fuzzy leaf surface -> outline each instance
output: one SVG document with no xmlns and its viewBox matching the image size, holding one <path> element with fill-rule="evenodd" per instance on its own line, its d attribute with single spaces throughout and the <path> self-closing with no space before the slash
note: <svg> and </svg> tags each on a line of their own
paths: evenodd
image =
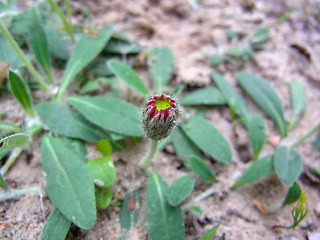
<svg viewBox="0 0 320 240">
<path fill-rule="evenodd" d="M 55 209 L 50 215 L 46 221 L 41 235 L 41 240 L 64 240 L 68 232 L 71 225 L 71 221 L 67 219 L 66 218 L 58 209 Z"/>
<path fill-rule="evenodd" d="M 174 207 L 169 205 L 166 198 L 168 187 L 167 183 L 163 179 L 159 174 L 152 170 L 149 174 L 149 182 L 147 188 L 146 200 L 147 208 L 147 214 L 146 214 L 148 233 L 148 240 L 184 240 L 184 222 L 183 215 L 182 211 L 180 207 Z"/>
<path fill-rule="evenodd" d="M 176 153 L 178 156 L 189 157 L 194 155 L 195 156 L 201 156 L 200 152 L 196 145 L 191 141 L 181 128 L 179 125 L 178 127 L 174 128 L 170 136 L 172 140 Z"/>
<path fill-rule="evenodd" d="M 142 80 L 139 76 L 132 68 L 127 65 L 120 62 L 118 61 L 112 60 L 108 62 L 108 66 L 111 71 L 117 76 L 121 79 L 130 87 L 142 95 L 146 95 L 149 93 L 148 89 L 145 85 Z"/>
<path fill-rule="evenodd" d="M 115 132 L 126 135 L 135 136 L 142 136 L 143 134 L 140 123 L 141 123 L 141 118 L 139 114 L 139 108 L 127 102 L 117 98 L 109 97 L 104 97 L 100 96 L 96 97 L 75 96 L 71 97 L 66 100 L 73 105 L 85 118 L 101 127 L 109 130 Z"/>
<path fill-rule="evenodd" d="M 190 139 L 202 150 L 217 160 L 224 163 L 230 163 L 232 158 L 231 150 L 229 144 L 220 132 L 207 121 L 200 117 L 196 116 L 192 116 L 186 123 L 182 125 L 183 130 Z"/>
<path fill-rule="evenodd" d="M 104 131 L 100 128 L 87 120 L 82 116 L 74 110 L 68 107 L 60 101 L 56 100 L 49 102 L 43 102 L 35 106 L 36 111 L 40 117 L 52 132 L 64 136 L 73 138 L 77 138 L 91 142 L 96 142 L 103 138 L 108 138 L 108 135 L 103 133 Z"/>
<path fill-rule="evenodd" d="M 92 228 L 96 219 L 96 206 L 93 180 L 85 164 L 70 150 L 69 150 L 59 139 L 49 136 L 45 136 L 41 138 L 42 165 L 46 175 L 46 187 L 50 198 L 53 203 L 58 209 L 68 220 L 73 222 L 78 226 L 85 229 L 89 229 Z"/>
<path fill-rule="evenodd" d="M 217 180 L 211 169 L 201 158 L 194 156 L 193 156 L 189 158 L 187 164 L 186 163 L 187 168 L 194 172 L 198 177 L 205 181 L 212 182 L 217 182 Z"/>
<path fill-rule="evenodd" d="M 236 189 L 246 184 L 251 183 L 257 181 L 270 174 L 273 170 L 273 155 L 268 155 L 252 163 L 251 165 L 245 172 L 241 177 L 232 187 L 232 189 Z"/>
<path fill-rule="evenodd" d="M 72 52 L 69 60 L 66 67 L 65 73 L 63 76 L 58 92 L 58 97 L 61 97 L 75 76 L 96 57 L 103 49 L 110 38 L 113 32 L 113 25 L 109 25 L 101 30 L 96 30 L 99 36 L 95 36 L 84 34 L 81 38 L 76 44 Z"/>
<path fill-rule="evenodd" d="M 289 124 L 288 127 L 288 131 L 289 131 L 294 128 L 294 127 L 298 122 L 301 117 L 305 111 L 306 110 L 307 102 L 306 92 L 304 86 L 301 82 L 297 81 L 293 81 L 290 86 L 291 101 L 292 109 L 291 119 Z"/>
<path fill-rule="evenodd" d="M 260 107 L 260 108 L 264 110 L 275 123 L 276 124 L 281 135 L 283 137 L 287 135 L 286 126 L 282 105 L 278 96 L 276 93 L 267 82 L 267 81 L 260 77 L 252 73 L 246 72 L 240 72 L 236 75 L 240 84 L 244 89 L 251 97 Z"/>
<path fill-rule="evenodd" d="M 184 176 L 174 181 L 170 187 L 169 187 L 167 195 L 167 199 L 170 205 L 173 206 L 178 206 L 192 191 L 194 187 L 195 183 L 195 179 L 191 177 L 187 176 Z"/>
<path fill-rule="evenodd" d="M 155 47 L 149 52 L 148 57 L 150 68 L 150 76 L 153 82 L 153 86 L 159 94 L 161 92 L 163 87 L 167 85 L 171 77 L 173 72 L 174 62 L 174 57 L 172 51 L 169 47 Z"/>
<path fill-rule="evenodd" d="M 198 89 L 188 94 L 182 98 L 179 102 L 180 104 L 185 106 L 200 105 L 222 105 L 226 104 L 226 101 L 224 97 L 218 89 L 214 87 L 208 87 L 204 88 Z"/>
<path fill-rule="evenodd" d="M 34 115 L 33 108 L 32 98 L 28 85 L 15 73 L 9 70 L 8 78 L 9 82 L 9 86 L 12 93 L 17 100 L 29 115 L 32 116 Z"/>
<path fill-rule="evenodd" d="M 275 151 L 274 158 L 274 165 L 275 171 L 280 179 L 289 189 L 299 177 L 302 171 L 303 165 L 303 164 L 302 160 L 300 156 L 296 151 L 289 147 L 285 146 L 278 146 Z"/>
</svg>

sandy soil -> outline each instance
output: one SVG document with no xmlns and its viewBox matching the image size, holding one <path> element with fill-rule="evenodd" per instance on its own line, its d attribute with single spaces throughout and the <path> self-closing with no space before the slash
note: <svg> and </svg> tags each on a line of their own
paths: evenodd
<svg viewBox="0 0 320 240">
<path fill-rule="evenodd" d="M 222 52 L 227 48 L 238 43 L 230 43 L 224 33 L 229 27 L 242 36 L 249 35 L 257 27 L 267 25 L 272 26 L 272 36 L 266 45 L 266 49 L 254 55 L 254 59 L 245 63 L 242 69 L 254 72 L 264 77 L 275 88 L 283 103 L 286 115 L 289 120 L 290 108 L 289 83 L 295 79 L 301 81 L 307 90 L 308 106 L 305 114 L 298 125 L 282 143 L 289 143 L 305 132 L 319 121 L 320 113 L 319 103 L 320 99 L 320 37 L 319 10 L 319 1 L 313 0 L 271 1 L 261 0 L 203 0 L 196 10 L 185 0 L 139 0 L 130 2 L 118 0 L 107 1 L 97 0 L 72 1 L 75 21 L 85 21 L 79 10 L 86 6 L 93 12 L 93 23 L 114 22 L 118 29 L 127 29 L 127 34 L 146 48 L 165 45 L 171 47 L 175 56 L 175 75 L 170 84 L 169 90 L 180 84 L 185 84 L 189 89 L 201 86 L 214 85 L 210 79 L 210 72 L 214 69 L 210 66 L 209 54 Z M 186 215 L 186 240 L 197 239 L 208 229 L 216 223 L 221 224 L 215 239 L 237 240 L 254 239 L 320 239 L 320 217 L 315 210 L 320 201 L 320 184 L 304 172 L 299 181 L 303 189 L 308 191 L 309 213 L 305 220 L 294 230 L 272 230 L 271 226 L 276 224 L 291 225 L 291 207 L 278 208 L 287 190 L 273 177 L 231 192 L 230 187 L 251 163 L 246 162 L 240 149 L 248 149 L 248 137 L 240 125 L 232 129 L 228 108 L 208 108 L 205 117 L 222 132 L 231 145 L 233 152 L 233 162 L 229 165 L 208 162 L 216 173 L 220 183 L 215 184 L 216 191 L 213 195 L 197 204 L 204 210 L 204 214 L 197 216 Z M 42 230 L 45 219 L 54 208 L 46 196 L 43 199 L 44 215 L 38 194 L 30 194 L 15 200 L 6 201 L 0 205 L 0 221 L 8 224 L 6 228 L 0 227 L 0 239 L 38 239 Z M 147 178 L 136 165 L 143 155 L 147 146 L 146 140 L 135 143 L 128 141 L 126 150 L 114 154 L 113 159 L 117 168 L 117 178 L 113 188 L 114 200 L 123 199 L 126 192 L 139 187 L 143 199 Z M 35 140 L 19 158 L 11 170 L 4 177 L 12 187 L 23 188 L 34 186 L 45 186 L 45 179 L 41 165 L 39 140 Z M 73 226 L 66 239 L 84 239 L 88 240 L 105 239 L 109 240 L 118 239 L 121 234 L 118 216 L 119 207 L 111 206 L 105 210 L 98 212 L 98 219 L 93 229 L 89 231 L 81 230 Z M 179 177 L 190 173 L 180 166 L 181 162 L 173 153 L 159 152 L 152 166 L 170 183 Z M 0 95 L 0 110 L 10 110 L 3 120 L 18 123 L 26 117 L 20 107 L 13 98 L 7 95 Z M 320 167 L 320 152 L 313 151 L 312 138 L 295 149 L 302 155 L 305 167 L 310 166 Z M 142 202 L 142 210 L 138 224 L 128 239 L 147 239 L 144 211 L 144 202 Z M 291 19 L 278 25 L 273 25 L 278 16 L 294 8 L 301 9 L 292 15 Z M 236 85 L 234 74 L 236 70 L 223 66 L 218 68 L 232 84 Z M 212 185 L 197 181 L 195 190 L 191 196 L 195 196 Z M 267 119 L 267 133 L 269 139 L 277 135 L 274 124 Z M 261 154 L 262 156 L 273 152 L 274 146 L 266 144 Z M 264 214 L 256 207 L 258 202 L 273 213 Z M 296 43 L 306 49 L 307 55 L 290 46 Z M 263 114 L 248 98 L 251 110 Z M 135 69 L 148 81 L 145 72 L 145 68 Z M 94 155 L 94 147 L 88 145 L 89 155 Z"/>
</svg>

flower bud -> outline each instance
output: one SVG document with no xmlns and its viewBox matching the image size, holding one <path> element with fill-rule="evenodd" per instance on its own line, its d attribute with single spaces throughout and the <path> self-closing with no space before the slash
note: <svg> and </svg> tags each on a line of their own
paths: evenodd
<svg viewBox="0 0 320 240">
<path fill-rule="evenodd" d="M 170 133 L 172 129 L 176 124 L 177 119 L 179 114 L 178 106 L 175 100 L 173 100 L 170 96 L 163 94 L 159 94 L 150 98 L 146 103 L 143 109 L 143 128 L 148 138 L 155 140 L 160 140 L 167 137 Z"/>
</svg>

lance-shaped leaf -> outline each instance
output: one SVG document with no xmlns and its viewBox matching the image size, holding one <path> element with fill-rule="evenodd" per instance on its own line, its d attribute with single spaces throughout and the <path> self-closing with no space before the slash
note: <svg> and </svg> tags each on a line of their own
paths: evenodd
<svg viewBox="0 0 320 240">
<path fill-rule="evenodd" d="M 192 116 L 186 123 L 182 125 L 183 130 L 192 141 L 202 150 L 211 156 L 218 161 L 225 163 L 230 163 L 232 156 L 230 147 L 228 143 L 221 133 L 214 127 L 208 122 L 202 118 L 197 116 Z"/>
<path fill-rule="evenodd" d="M 32 97 L 27 84 L 15 73 L 11 71 L 9 71 L 8 77 L 10 90 L 17 100 L 30 116 L 34 116 L 32 100 Z"/>
<path fill-rule="evenodd" d="M 289 147 L 285 146 L 278 146 L 275 151 L 274 158 L 274 165 L 275 171 L 283 183 L 289 188 L 290 188 L 299 177 L 302 171 L 303 163 L 300 156 L 296 151 Z"/>
<path fill-rule="evenodd" d="M 208 165 L 200 158 L 195 156 L 191 156 L 186 164 L 186 167 L 192 171 L 200 178 L 205 181 L 213 182 L 217 182 L 217 180 L 214 174 Z"/>
<path fill-rule="evenodd" d="M 107 134 L 99 127 L 91 123 L 78 113 L 65 105 L 60 101 L 56 100 L 49 102 L 43 102 L 35 106 L 36 111 L 44 122 L 52 132 L 64 136 L 73 138 L 77 138 L 88 141 L 92 142 L 96 142 L 101 139 L 105 138 L 109 138 Z"/>
<path fill-rule="evenodd" d="M 270 27 L 261 27 L 257 28 L 254 32 L 252 37 L 251 38 L 251 42 L 254 44 L 261 43 L 265 41 L 269 38 L 270 34 Z"/>
<path fill-rule="evenodd" d="M 120 239 L 123 240 L 129 239 L 129 235 L 128 237 L 127 234 L 131 228 L 135 226 L 137 224 L 140 212 L 140 209 L 141 203 L 139 191 L 136 188 L 135 190 L 126 194 L 120 212 L 120 222 L 122 231 L 122 235 Z"/>
<path fill-rule="evenodd" d="M 93 227 L 96 217 L 96 209 L 93 180 L 85 164 L 70 150 L 58 139 L 50 136 L 45 136 L 41 139 L 42 161 L 42 165 L 46 175 L 46 187 L 50 198 L 53 203 L 58 209 L 68 220 L 73 222 L 78 226 L 85 229 L 89 229 Z"/>
<path fill-rule="evenodd" d="M 205 87 L 207 88 L 202 88 L 194 91 L 188 94 L 182 98 L 179 102 L 180 104 L 185 106 L 202 105 L 222 105 L 226 104 L 226 101 L 224 97 L 218 89 L 213 87 Z"/>
<path fill-rule="evenodd" d="M 258 156 L 262 147 L 266 141 L 265 124 L 263 119 L 260 115 L 252 114 L 243 98 L 230 83 L 227 82 L 222 75 L 214 71 L 211 76 L 214 81 L 226 99 L 228 103 L 230 108 L 235 107 L 235 111 L 240 117 L 243 123 L 248 130 L 251 144 L 253 148 L 253 159 L 255 160 Z"/>
<path fill-rule="evenodd" d="M 127 85 L 142 95 L 146 95 L 149 92 L 147 88 L 137 73 L 130 67 L 129 66 L 118 61 L 113 60 L 108 62 L 108 66 L 111 71 L 118 77 L 124 81 Z"/>
<path fill-rule="evenodd" d="M 199 240 L 212 240 L 215 234 L 219 227 L 219 224 L 215 226 L 206 232 Z"/>
<path fill-rule="evenodd" d="M 152 170 L 149 174 L 149 182 L 147 188 L 147 195 L 146 199 L 147 209 L 147 215 L 146 213 L 148 232 L 148 240 L 172 240 L 174 239 L 179 240 L 184 240 L 184 222 L 183 215 L 182 211 L 180 207 L 176 207 L 170 206 L 166 199 L 166 196 L 168 188 L 167 184 L 159 174 Z"/>
<path fill-rule="evenodd" d="M 61 98 L 64 93 L 71 82 L 76 75 L 96 57 L 103 49 L 110 38 L 113 32 L 113 25 L 109 25 L 101 30 L 95 30 L 97 35 L 91 35 L 83 34 L 82 38 L 77 42 L 71 54 L 71 56 L 67 64 L 66 70 L 61 82 L 58 93 L 58 98 Z"/>
<path fill-rule="evenodd" d="M 37 8 L 36 9 L 35 7 L 31 9 L 31 15 L 30 17 L 32 22 L 30 23 L 28 31 L 28 43 L 37 60 L 43 69 L 51 83 L 53 83 L 53 78 L 51 70 L 51 57 L 49 49 L 49 46 L 46 33 L 43 25 L 41 17 Z"/>
<path fill-rule="evenodd" d="M 10 150 L 16 148 L 22 148 L 26 146 L 29 142 L 30 141 L 30 137 L 28 134 L 22 133 L 14 133 L 1 138 L 0 139 L 0 152 L 7 151 L 5 150 Z"/>
<path fill-rule="evenodd" d="M 52 28 L 48 28 L 47 27 L 46 32 L 48 39 L 49 48 L 52 55 L 58 58 L 63 60 L 67 60 L 69 57 L 69 52 L 66 44 L 62 39 L 58 32 L 56 31 Z"/>
<path fill-rule="evenodd" d="M 167 85 L 172 75 L 174 64 L 174 57 L 172 52 L 170 48 L 168 47 L 155 47 L 148 53 L 148 57 L 150 69 L 150 76 L 153 82 L 154 87 L 159 94 L 162 91 L 163 87 Z"/>
<path fill-rule="evenodd" d="M 297 81 L 293 81 L 290 86 L 291 99 L 292 111 L 291 118 L 290 122 L 288 126 L 288 131 L 292 130 L 299 120 L 305 111 L 307 104 L 307 99 L 305 89 L 302 83 Z"/>
<path fill-rule="evenodd" d="M 266 141 L 266 136 L 265 123 L 263 119 L 260 115 L 254 114 L 247 116 L 247 127 L 251 144 L 253 149 L 253 154 L 252 159 L 255 160 L 257 159 L 262 148 Z"/>
<path fill-rule="evenodd" d="M 200 152 L 196 145 L 189 139 L 183 131 L 179 125 L 178 127 L 174 128 L 170 136 L 172 140 L 176 153 L 179 156 L 187 157 L 194 156 L 201 156 Z"/>
<path fill-rule="evenodd" d="M 184 176 L 174 181 L 170 187 L 169 188 L 167 194 L 167 199 L 170 205 L 173 206 L 178 206 L 192 191 L 194 187 L 195 183 L 195 179 L 191 177 L 187 176 Z"/>
<path fill-rule="evenodd" d="M 71 221 L 67 219 L 66 218 L 58 209 L 55 209 L 50 215 L 46 221 L 41 236 L 41 240 L 64 240 L 69 230 L 71 223 Z"/>
<path fill-rule="evenodd" d="M 226 81 L 224 77 L 220 74 L 216 72 L 214 72 L 210 75 L 215 83 L 225 98 L 226 102 L 228 103 L 229 107 L 235 106 L 236 113 L 242 118 L 246 118 L 247 116 L 251 114 L 251 113 L 244 99 L 243 98 L 230 83 Z"/>
<path fill-rule="evenodd" d="M 236 74 L 240 84 L 244 89 L 253 99 L 269 116 L 276 124 L 280 133 L 283 138 L 287 134 L 286 127 L 286 123 L 284 117 L 283 109 L 279 98 L 275 91 L 271 87 L 265 80 L 256 75 L 252 73 L 246 72 L 240 72 Z"/>
<path fill-rule="evenodd" d="M 141 122 L 141 118 L 139 114 L 139 108 L 129 103 L 117 98 L 109 97 L 86 97 L 74 96 L 76 97 L 71 97 L 66 100 L 70 103 L 86 118 L 90 121 L 102 127 L 121 134 L 133 136 L 142 136 L 143 134 L 140 123 Z"/>
<path fill-rule="evenodd" d="M 262 158 L 252 163 L 252 164 L 245 172 L 241 177 L 232 187 L 232 189 L 235 189 L 240 187 L 246 184 L 251 183 L 257 181 L 270 174 L 273 170 L 273 155 L 269 155 L 267 156 Z"/>
</svg>

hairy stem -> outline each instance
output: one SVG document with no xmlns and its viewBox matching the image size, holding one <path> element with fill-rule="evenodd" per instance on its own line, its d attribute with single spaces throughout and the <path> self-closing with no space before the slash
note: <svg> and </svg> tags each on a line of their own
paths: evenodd
<svg viewBox="0 0 320 240">
<path fill-rule="evenodd" d="M 317 124 L 317 125 L 310 130 L 304 135 L 300 136 L 296 141 L 291 144 L 291 147 L 295 147 L 302 143 L 303 142 L 308 138 L 312 136 L 314 134 L 320 130 L 320 123 Z"/>
<path fill-rule="evenodd" d="M 140 165 L 142 168 L 146 168 L 149 164 L 154 156 L 157 150 L 158 142 L 159 141 L 154 140 L 150 140 L 150 144 L 148 153 L 147 154 L 142 160 L 140 163 Z"/>
</svg>

